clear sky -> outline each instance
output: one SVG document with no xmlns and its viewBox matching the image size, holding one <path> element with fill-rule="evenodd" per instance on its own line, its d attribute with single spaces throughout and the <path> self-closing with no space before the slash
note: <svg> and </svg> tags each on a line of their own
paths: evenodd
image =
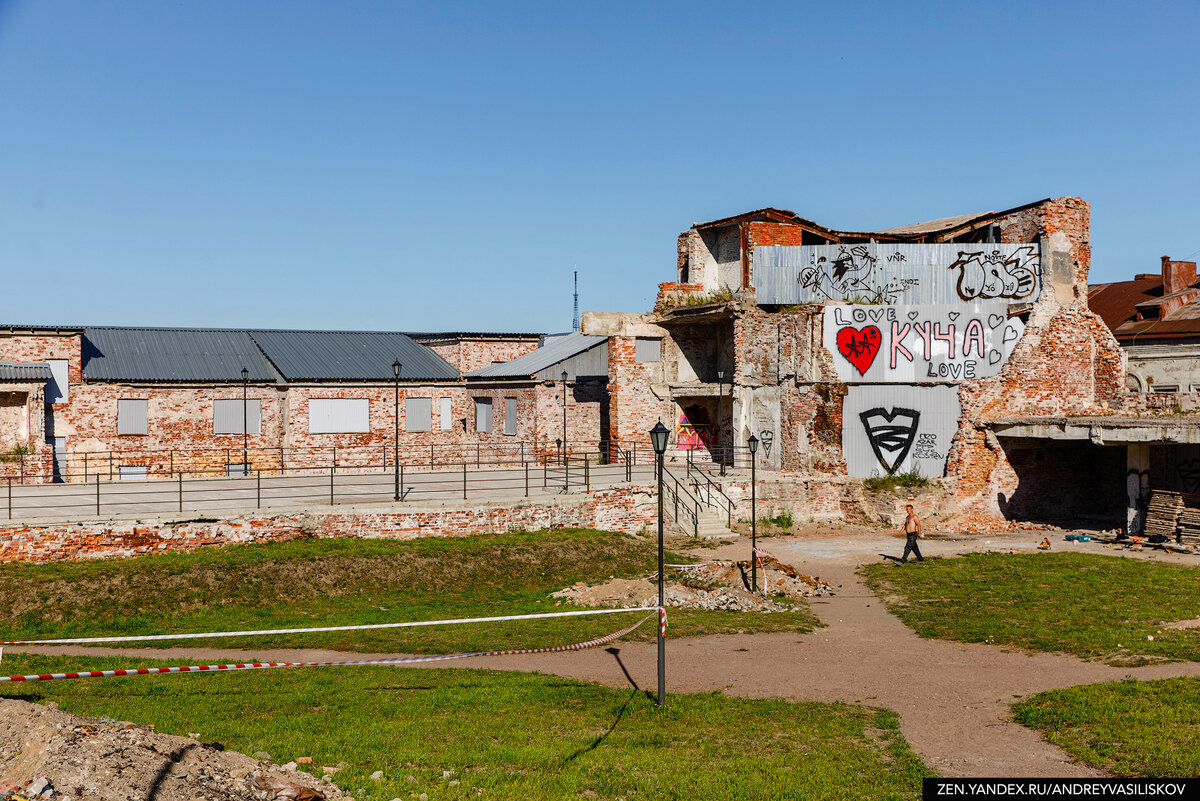
<svg viewBox="0 0 1200 801">
<path fill-rule="evenodd" d="M 691 224 L 765 206 L 784 207 L 832 227 L 869 230 L 962 213 L 1008 208 L 1048 196 L 1079 195 L 1092 203 L 1093 283 L 1158 271 L 1160 256 L 1200 256 L 1200 5 L 1194 2 L 964 3 L 526 3 L 0 0 L 0 322 L 27 323 L 455 330 L 563 331 L 571 326 L 571 268 L 577 264 L 583 310 L 644 311 L 652 304 L 657 282 L 674 278 L 675 236 Z"/>
</svg>

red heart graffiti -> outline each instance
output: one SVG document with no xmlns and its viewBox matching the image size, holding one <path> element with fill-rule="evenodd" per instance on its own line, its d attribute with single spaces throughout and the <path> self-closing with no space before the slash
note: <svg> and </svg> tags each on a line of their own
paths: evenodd
<svg viewBox="0 0 1200 801">
<path fill-rule="evenodd" d="M 870 325 L 864 327 L 860 330 L 849 326 L 839 330 L 836 339 L 838 350 L 858 371 L 862 376 L 869 369 L 879 351 L 881 344 L 881 333 L 878 327 Z"/>
</svg>

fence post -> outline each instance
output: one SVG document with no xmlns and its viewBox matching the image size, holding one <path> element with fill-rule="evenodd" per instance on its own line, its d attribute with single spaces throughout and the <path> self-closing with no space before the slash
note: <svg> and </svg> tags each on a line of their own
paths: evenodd
<svg viewBox="0 0 1200 801">
<path fill-rule="evenodd" d="M 87 483 L 88 477 L 88 454 L 86 451 L 84 454 L 84 483 Z"/>
<path fill-rule="evenodd" d="M 476 460 L 477 468 L 481 467 L 480 456 L 481 446 L 479 442 L 477 442 L 476 453 Z"/>
<path fill-rule="evenodd" d="M 467 498 L 467 465 L 464 460 L 463 467 L 463 499 L 466 500 Z"/>
<path fill-rule="evenodd" d="M 405 474 L 404 472 L 405 468 L 404 464 L 400 464 L 400 497 L 402 501 L 405 496 L 404 486 Z"/>
<path fill-rule="evenodd" d="M 520 457 L 523 464 L 525 463 L 524 446 L 523 440 L 520 444 Z"/>
<path fill-rule="evenodd" d="M 282 446 L 279 448 L 280 452 L 280 472 L 281 476 L 286 475 L 286 471 L 285 452 Z"/>
<path fill-rule="evenodd" d="M 434 466 L 434 459 L 435 461 L 434 452 L 434 446 L 431 442 L 430 447 L 430 470 L 432 473 Z"/>
<path fill-rule="evenodd" d="M 585 454 L 584 461 L 584 470 L 585 492 L 590 492 L 590 478 L 589 463 L 587 458 Z"/>
<path fill-rule="evenodd" d="M 183 473 L 182 469 L 178 476 L 178 509 L 179 513 L 183 513 Z"/>
<path fill-rule="evenodd" d="M 529 467 L 527 462 L 523 462 L 525 474 L 525 497 L 529 497 Z M 11 496 L 11 478 L 10 480 L 10 498 Z M 11 516 L 11 509 L 10 511 L 10 518 Z M 11 500 L 10 505 L 11 507 Z"/>
<path fill-rule="evenodd" d="M 24 480 L 24 458 L 23 454 L 20 458 L 20 482 L 23 486 Z"/>
<path fill-rule="evenodd" d="M 332 459 L 331 476 L 336 471 L 337 457 L 337 447 L 335 444 L 332 448 Z"/>
<path fill-rule="evenodd" d="M 330 495 L 330 506 L 334 505 L 334 476 L 336 465 L 336 458 L 335 460 L 335 464 L 331 466 L 329 491 Z"/>
<path fill-rule="evenodd" d="M 96 514 L 98 518 L 100 515 L 100 478 L 97 474 L 96 487 Z"/>
<path fill-rule="evenodd" d="M 256 509 L 261 508 L 261 468 L 256 470 Z"/>
<path fill-rule="evenodd" d="M 108 453 L 108 477 L 111 482 L 113 475 L 113 452 L 111 449 Z"/>
<path fill-rule="evenodd" d="M 569 468 L 569 460 L 566 455 L 564 450 L 564 456 L 563 460 L 564 470 L 564 493 L 568 493 L 570 485 Z"/>
<path fill-rule="evenodd" d="M 546 489 L 548 485 L 547 458 L 545 453 L 543 453 L 543 489 Z"/>
<path fill-rule="evenodd" d="M 173 449 L 171 449 L 169 455 L 169 462 L 170 468 L 169 472 L 173 475 L 174 472 L 173 467 Z M 85 455 L 85 476 L 86 474 L 86 453 Z"/>
<path fill-rule="evenodd" d="M 11 520 L 12 518 L 12 478 L 8 476 L 7 480 L 8 488 L 7 486 L 8 506 L 8 519 Z"/>
</svg>

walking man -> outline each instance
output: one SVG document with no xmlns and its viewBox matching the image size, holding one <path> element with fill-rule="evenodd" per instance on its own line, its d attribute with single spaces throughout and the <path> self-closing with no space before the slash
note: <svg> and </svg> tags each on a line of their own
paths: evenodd
<svg viewBox="0 0 1200 801">
<path fill-rule="evenodd" d="M 902 557 L 899 561 L 900 565 L 906 563 L 910 552 L 914 553 L 919 564 L 923 564 L 924 561 L 916 540 L 923 537 L 920 520 L 916 513 L 912 504 L 906 505 L 907 515 L 903 525 L 903 529 L 906 537 L 906 545 Z"/>
</svg>

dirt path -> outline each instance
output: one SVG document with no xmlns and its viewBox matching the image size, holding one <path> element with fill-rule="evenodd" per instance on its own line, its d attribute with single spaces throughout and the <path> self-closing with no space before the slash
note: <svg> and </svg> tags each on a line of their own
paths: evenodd
<svg viewBox="0 0 1200 801">
<path fill-rule="evenodd" d="M 884 608 L 853 573 L 858 564 L 879 559 L 878 552 L 898 552 L 896 539 L 860 534 L 852 537 L 787 538 L 766 541 L 766 548 L 782 560 L 842 588 L 835 597 L 812 600 L 813 609 L 827 626 L 807 635 L 783 634 L 733 635 L 668 640 L 668 690 L 675 692 L 722 691 L 737 696 L 862 703 L 892 708 L 900 714 L 903 735 L 932 768 L 946 776 L 1006 776 L 1071 777 L 1097 775 L 1009 718 L 1009 706 L 1018 698 L 1048 689 L 1131 677 L 1143 679 L 1200 674 L 1200 663 L 1173 663 L 1137 668 L 1116 668 L 1063 655 L 1005 652 L 996 647 L 919 638 Z M 441 665 L 537 671 L 613 685 L 655 688 L 656 656 L 654 643 L 619 643 L 614 647 L 578 653 L 465 660 Z M 366 658 L 323 651 L 268 650 L 236 651 L 206 648 L 173 649 L 90 649 L 90 653 L 210 661 L 239 661 L 255 658 L 271 661 Z M 1028 533 L 962 542 L 932 540 L 922 546 L 928 555 L 947 555 L 984 547 L 1005 548 L 1030 544 L 1041 536 Z M 710 559 L 743 556 L 744 545 L 704 552 Z M 68 653 L 72 649 L 30 649 L 41 653 Z"/>
</svg>

